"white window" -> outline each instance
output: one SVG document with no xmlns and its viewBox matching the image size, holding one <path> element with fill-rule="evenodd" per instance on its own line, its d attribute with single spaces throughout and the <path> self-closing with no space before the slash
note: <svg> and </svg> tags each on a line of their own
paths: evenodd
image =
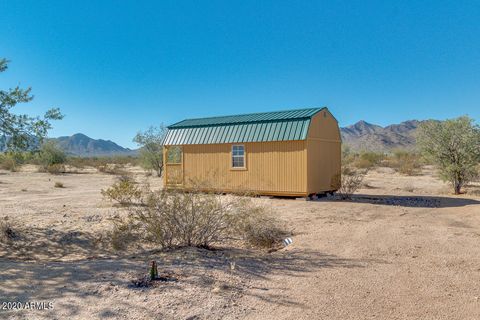
<svg viewBox="0 0 480 320">
<path fill-rule="evenodd" d="M 244 145 L 233 145 L 232 148 L 232 168 L 245 168 L 245 150 Z"/>
</svg>

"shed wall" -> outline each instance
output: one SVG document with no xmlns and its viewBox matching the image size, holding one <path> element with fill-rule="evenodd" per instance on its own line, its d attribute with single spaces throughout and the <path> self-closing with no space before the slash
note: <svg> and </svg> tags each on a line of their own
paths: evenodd
<svg viewBox="0 0 480 320">
<path fill-rule="evenodd" d="M 328 110 L 324 110 L 313 116 L 306 141 L 307 148 L 308 188 L 309 194 L 335 190 L 339 187 L 338 182 L 341 170 L 341 138 L 338 123 Z"/>
<path fill-rule="evenodd" d="M 184 183 L 187 188 L 192 187 L 194 182 L 200 183 L 208 188 L 225 191 L 252 191 L 262 194 L 293 195 L 305 195 L 307 191 L 307 164 L 306 141 L 283 141 L 279 142 L 244 143 L 246 154 L 246 170 L 236 169 L 231 169 L 231 150 L 232 144 L 183 145 L 184 163 Z"/>
</svg>

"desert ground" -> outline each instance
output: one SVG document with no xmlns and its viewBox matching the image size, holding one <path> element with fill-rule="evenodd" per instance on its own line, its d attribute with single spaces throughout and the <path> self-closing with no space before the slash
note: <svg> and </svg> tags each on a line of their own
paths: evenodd
<svg viewBox="0 0 480 320">
<path fill-rule="evenodd" d="M 377 168 L 369 172 L 362 187 L 351 201 L 338 201 L 328 197 L 313 201 L 272 198 L 254 198 L 259 202 L 274 209 L 275 214 L 292 232 L 293 244 L 269 254 L 266 250 L 220 246 L 215 250 L 188 248 L 168 251 L 140 250 L 133 252 L 115 252 L 104 245 L 105 234 L 111 227 L 111 219 L 123 211 L 102 198 L 100 191 L 113 183 L 115 176 L 86 170 L 80 174 L 51 175 L 37 172 L 33 166 L 26 166 L 19 172 L 0 171 L 0 218 L 7 220 L 22 231 L 19 244 L 9 245 L 0 244 L 0 302 L 53 302 L 53 310 L 0 310 L 1 319 L 341 319 L 480 319 L 480 186 L 472 184 L 465 195 L 457 196 L 451 195 L 448 186 L 436 178 L 435 171 L 427 166 L 419 176 L 402 176 L 389 168 Z M 149 288 L 132 287 L 131 280 L 146 273 L 151 260 L 158 261 L 160 273 L 174 279 Z M 161 179 L 147 176 L 139 168 L 130 168 L 138 181 L 148 181 L 154 187 L 160 187 Z M 55 182 L 62 182 L 65 188 L 54 188 Z"/>
</svg>

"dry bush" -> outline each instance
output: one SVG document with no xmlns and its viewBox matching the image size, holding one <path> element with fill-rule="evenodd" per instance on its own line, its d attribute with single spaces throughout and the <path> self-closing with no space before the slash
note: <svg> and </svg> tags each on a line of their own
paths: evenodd
<svg viewBox="0 0 480 320">
<path fill-rule="evenodd" d="M 53 164 L 45 167 L 40 167 L 39 171 L 43 172 L 47 172 L 53 175 L 57 175 L 66 173 L 66 169 L 64 165 L 62 164 Z"/>
<path fill-rule="evenodd" d="M 237 229 L 240 235 L 242 235 L 247 244 L 255 247 L 272 248 L 280 244 L 280 241 L 285 238 L 288 234 L 276 219 L 274 219 L 271 213 L 268 213 L 264 207 L 256 206 L 252 206 L 247 204 L 243 207 L 245 212 L 238 220 Z"/>
<path fill-rule="evenodd" d="M 118 218 L 113 220 L 113 230 L 109 233 L 110 244 L 114 250 L 124 250 L 131 244 L 139 240 L 138 234 L 136 231 L 136 225 L 129 222 L 129 220 Z"/>
<path fill-rule="evenodd" d="M 277 223 L 265 214 L 265 209 L 255 205 L 248 199 L 233 196 L 223 197 L 217 194 L 210 193 L 190 192 L 179 190 L 149 192 L 144 206 L 131 208 L 128 219 L 117 221 L 112 232 L 112 247 L 123 247 L 127 244 L 127 240 L 138 239 L 157 245 L 162 248 L 169 248 L 185 246 L 191 246 L 208 248 L 213 245 L 223 243 L 228 240 L 236 240 L 241 239 L 252 245 L 269 247 L 281 241 L 283 233 Z"/>
<path fill-rule="evenodd" d="M 115 164 L 107 163 L 109 164 L 104 164 L 100 165 L 97 167 L 96 168 L 99 172 L 114 175 L 128 175 L 128 173 L 125 169 L 124 165 L 119 164 Z"/>
<path fill-rule="evenodd" d="M 379 165 L 384 158 L 384 154 L 380 153 L 370 152 L 363 152 L 358 155 L 356 155 L 354 160 L 351 162 L 352 166 L 353 166 L 359 169 L 370 169 L 375 167 Z"/>
<path fill-rule="evenodd" d="M 0 222 L 0 237 L 1 243 L 5 243 L 13 241 L 18 239 L 19 237 L 19 232 L 14 228 L 12 224 L 7 221 L 3 220 L 1 221 Z"/>
<path fill-rule="evenodd" d="M 419 174 L 422 166 L 423 165 L 423 161 L 419 155 L 415 153 L 404 151 L 396 151 L 393 155 L 386 160 L 386 164 L 390 167 L 394 169 L 398 172 L 402 174 L 411 176 Z"/>
<path fill-rule="evenodd" d="M 142 202 L 142 191 L 133 180 L 129 178 L 127 179 L 123 178 L 116 182 L 110 187 L 104 190 L 102 188 L 101 192 L 104 197 L 111 201 L 115 201 L 122 205 L 129 205 L 137 203 L 138 204 Z"/>
<path fill-rule="evenodd" d="M 468 191 L 467 189 L 467 194 L 475 196 L 480 196 L 480 189 L 469 189 Z"/>
<path fill-rule="evenodd" d="M 337 191 L 337 195 L 343 200 L 351 199 L 352 196 L 362 185 L 363 180 L 367 172 L 366 170 L 361 170 L 355 169 L 348 167 L 343 167 L 341 177 L 341 186 Z"/>
<path fill-rule="evenodd" d="M 64 188 L 64 184 L 61 182 L 55 182 L 54 187 L 57 188 Z"/>
<path fill-rule="evenodd" d="M 104 157 L 78 157 L 74 156 L 72 157 L 68 157 L 67 164 L 73 167 L 79 168 L 81 169 L 85 167 L 91 167 L 95 168 L 104 167 L 108 165 L 108 164 L 113 165 L 117 165 L 124 166 L 129 164 L 132 165 L 138 165 L 138 158 L 131 156 L 126 156 Z"/>
<path fill-rule="evenodd" d="M 14 158 L 7 155 L 5 155 L 0 157 L 0 168 L 4 170 L 7 170 L 13 172 L 17 171 L 18 165 Z"/>
</svg>

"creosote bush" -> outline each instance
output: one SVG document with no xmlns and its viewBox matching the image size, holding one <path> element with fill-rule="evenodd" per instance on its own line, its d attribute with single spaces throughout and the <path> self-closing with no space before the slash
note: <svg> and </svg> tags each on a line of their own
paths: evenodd
<svg viewBox="0 0 480 320">
<path fill-rule="evenodd" d="M 284 233 L 276 221 L 268 214 L 264 208 L 256 205 L 248 198 L 233 196 L 222 196 L 212 193 L 188 192 L 177 190 L 162 190 L 155 192 L 148 192 L 142 206 L 131 207 L 128 218 L 116 220 L 112 233 L 112 246 L 118 248 L 127 246 L 128 240 L 139 240 L 154 244 L 162 248 L 170 248 L 186 246 L 190 246 L 207 248 L 231 240 L 242 240 L 251 245 L 265 247 L 270 247 L 280 242 Z"/>
<path fill-rule="evenodd" d="M 118 202 L 121 205 L 129 205 L 137 203 L 138 204 L 142 202 L 142 191 L 134 181 L 126 176 L 122 176 L 122 178 L 117 181 L 110 187 L 104 190 L 101 190 L 102 195 L 109 200 Z"/>
<path fill-rule="evenodd" d="M 342 167 L 341 182 L 341 186 L 337 191 L 337 195 L 343 200 L 351 199 L 352 196 L 362 185 L 363 180 L 367 172 L 366 170 L 361 170 L 352 168 L 348 166 Z"/>
<path fill-rule="evenodd" d="M 272 248 L 280 244 L 279 240 L 284 239 L 288 234 L 280 224 L 271 214 L 267 213 L 265 208 L 246 205 L 246 207 L 249 212 L 239 220 L 238 232 L 242 235 L 247 244 L 255 247 Z"/>
</svg>

